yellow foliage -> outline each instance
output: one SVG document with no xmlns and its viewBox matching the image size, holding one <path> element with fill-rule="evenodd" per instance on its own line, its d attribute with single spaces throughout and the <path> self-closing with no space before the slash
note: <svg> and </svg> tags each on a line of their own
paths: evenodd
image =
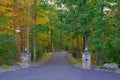
<svg viewBox="0 0 120 80">
<path fill-rule="evenodd" d="M 49 26 L 50 29 L 54 29 L 54 26 Z"/>
<path fill-rule="evenodd" d="M 7 13 L 6 16 L 11 17 L 13 16 L 13 13 Z"/>
<path fill-rule="evenodd" d="M 49 21 L 48 20 L 47 18 L 37 18 L 37 23 L 40 24 L 44 24 Z"/>
<path fill-rule="evenodd" d="M 39 38 L 48 38 L 49 37 L 48 34 L 38 33 L 37 36 Z"/>
<path fill-rule="evenodd" d="M 0 0 L 0 4 L 5 6 L 10 5 L 14 4 L 13 3 L 13 1 L 11 0 Z"/>
<path fill-rule="evenodd" d="M 0 6 L 0 13 L 6 12 L 5 11 L 6 8 L 4 6 Z"/>
<path fill-rule="evenodd" d="M 10 0 L 0 0 L 0 13 L 4 13 L 7 14 L 12 12 L 12 7 L 9 7 L 12 5 L 12 1 Z"/>
</svg>

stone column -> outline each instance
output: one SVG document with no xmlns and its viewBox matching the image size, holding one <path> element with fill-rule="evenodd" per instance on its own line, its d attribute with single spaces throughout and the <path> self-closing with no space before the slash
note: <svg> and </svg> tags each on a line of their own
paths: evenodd
<svg viewBox="0 0 120 80">
<path fill-rule="evenodd" d="M 89 52 L 83 52 L 82 57 L 82 68 L 85 69 L 91 69 L 91 57 Z"/>
<path fill-rule="evenodd" d="M 26 68 L 30 67 L 30 62 L 31 56 L 29 54 L 23 53 L 21 54 L 20 65 L 21 68 Z"/>
</svg>

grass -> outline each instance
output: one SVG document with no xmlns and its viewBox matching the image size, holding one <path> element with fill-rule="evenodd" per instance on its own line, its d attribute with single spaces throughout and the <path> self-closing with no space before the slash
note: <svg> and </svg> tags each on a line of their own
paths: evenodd
<svg viewBox="0 0 120 80">
<path fill-rule="evenodd" d="M 46 53 L 42 56 L 43 57 L 39 59 L 39 62 L 42 64 L 46 63 L 52 56 L 52 53 Z"/>
<path fill-rule="evenodd" d="M 4 69 L 8 69 L 10 67 L 8 65 L 4 64 L 3 63 L 1 67 Z"/>
<path fill-rule="evenodd" d="M 80 62 L 78 62 L 75 58 L 70 55 L 68 55 L 68 58 L 71 64 L 76 65 L 76 64 L 80 64 Z"/>
</svg>

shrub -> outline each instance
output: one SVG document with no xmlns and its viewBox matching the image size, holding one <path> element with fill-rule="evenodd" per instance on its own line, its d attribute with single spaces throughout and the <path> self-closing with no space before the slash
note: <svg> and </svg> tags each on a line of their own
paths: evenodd
<svg viewBox="0 0 120 80">
<path fill-rule="evenodd" d="M 4 69 L 8 69 L 10 67 L 8 65 L 4 64 L 3 63 L 1 67 Z"/>
</svg>

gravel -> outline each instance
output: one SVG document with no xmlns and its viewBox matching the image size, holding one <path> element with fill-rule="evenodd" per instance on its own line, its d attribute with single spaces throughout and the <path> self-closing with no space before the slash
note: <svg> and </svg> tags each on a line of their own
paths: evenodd
<svg viewBox="0 0 120 80">
<path fill-rule="evenodd" d="M 8 69 L 4 69 L 0 67 L 0 73 L 6 72 L 15 71 L 22 69 L 25 69 L 21 67 L 20 66 L 18 62 L 16 65 L 11 66 L 10 65 Z M 32 63 L 31 62 L 30 67 L 27 68 L 33 67 L 40 66 L 40 63 Z"/>
</svg>

